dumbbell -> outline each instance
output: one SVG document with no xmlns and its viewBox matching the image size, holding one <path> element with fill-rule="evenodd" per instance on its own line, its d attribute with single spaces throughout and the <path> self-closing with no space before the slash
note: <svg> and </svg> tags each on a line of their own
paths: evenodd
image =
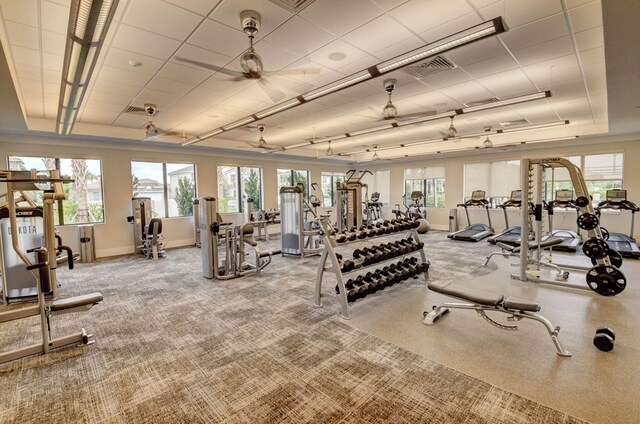
<svg viewBox="0 0 640 424">
<path fill-rule="evenodd" d="M 599 327 L 596 331 L 593 341 L 594 344 L 599 350 L 607 352 L 613 350 L 615 343 L 615 332 L 611 329 L 607 327 Z"/>
<path fill-rule="evenodd" d="M 348 232 L 347 239 L 349 241 L 353 241 L 357 239 L 357 234 L 354 232 L 350 232 L 349 234 Z"/>
<path fill-rule="evenodd" d="M 347 240 L 347 238 L 345 234 L 340 234 L 336 236 L 336 242 L 339 243 L 345 243 Z"/>
</svg>

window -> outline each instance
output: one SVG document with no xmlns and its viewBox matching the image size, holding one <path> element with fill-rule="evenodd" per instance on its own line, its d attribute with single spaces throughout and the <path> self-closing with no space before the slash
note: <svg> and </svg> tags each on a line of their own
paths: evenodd
<svg viewBox="0 0 640 424">
<path fill-rule="evenodd" d="M 195 166 L 191 164 L 159 163 L 154 162 L 131 162 L 133 197 L 147 197 L 151 198 L 152 216 L 161 218 L 187 216 L 193 215 L 193 201 L 196 195 L 195 184 Z"/>
<path fill-rule="evenodd" d="M 405 191 L 407 204 L 412 203 L 410 196 L 412 192 L 419 191 L 423 193 L 423 197 L 421 202 L 422 206 L 431 207 L 445 207 L 445 167 L 430 167 L 428 168 L 421 168 L 405 169 L 404 175 L 405 177 Z"/>
<path fill-rule="evenodd" d="M 487 163 L 473 163 L 464 165 L 464 201 L 470 199 L 471 195 L 474 190 L 484 190 L 490 203 L 490 207 L 497 207 L 510 198 L 511 192 L 520 188 L 520 160 L 512 160 L 510 161 L 499 161 Z"/>
<path fill-rule="evenodd" d="M 323 198 L 323 206 L 328 207 L 335 206 L 337 200 L 336 183 L 345 181 L 346 177 L 344 173 L 332 172 L 323 172 L 321 176 L 321 182 Z"/>
<path fill-rule="evenodd" d="M 262 168 L 252 167 L 222 166 L 218 166 L 217 170 L 218 182 L 218 209 L 220 213 L 239 213 L 244 211 L 246 199 L 253 198 L 253 209 L 257 210 L 262 208 L 262 195 L 261 191 L 262 175 Z"/>
<path fill-rule="evenodd" d="M 623 167 L 624 155 L 621 153 L 612 153 L 610 154 L 604 154 L 580 156 L 567 157 L 570 161 L 581 169 L 588 189 L 594 204 L 606 199 L 606 190 L 623 188 Z M 546 201 L 553 199 L 555 191 L 565 189 L 574 190 L 569 174 L 565 168 L 558 168 L 554 171 L 548 170 L 545 176 Z"/>
<path fill-rule="evenodd" d="M 87 159 L 47 158 L 39 157 L 9 157 L 9 170 L 28 170 L 32 169 L 41 170 L 45 169 L 50 170 L 56 169 L 60 171 L 61 176 L 72 178 L 76 182 L 69 184 L 63 184 L 67 199 L 55 203 L 55 225 L 67 225 L 104 222 L 104 211 L 101 160 Z M 39 205 L 42 201 L 42 191 L 28 193 Z"/>
<path fill-rule="evenodd" d="M 371 200 L 372 194 L 376 192 L 380 194 L 379 201 L 385 206 L 389 206 L 390 202 L 390 170 L 383 170 L 381 171 L 373 171 L 373 175 L 367 174 L 362 178 L 362 182 L 367 185 L 368 195 Z"/>
<path fill-rule="evenodd" d="M 310 188 L 310 178 L 309 171 L 301 170 L 277 169 L 278 185 L 277 187 L 278 191 L 278 206 L 280 203 L 280 196 L 279 194 L 281 187 L 297 185 L 299 183 L 303 185 L 304 189 L 303 194 L 308 200 Z"/>
</svg>

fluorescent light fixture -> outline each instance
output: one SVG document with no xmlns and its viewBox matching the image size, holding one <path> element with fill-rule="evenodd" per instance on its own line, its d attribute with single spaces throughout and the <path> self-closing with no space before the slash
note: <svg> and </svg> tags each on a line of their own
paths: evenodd
<svg viewBox="0 0 640 424">
<path fill-rule="evenodd" d="M 70 134 L 75 123 L 79 109 L 81 105 L 104 40 L 118 4 L 120 0 L 72 0 L 71 2 L 66 44 L 65 50 L 56 127 L 56 133 L 63 135 Z"/>
<path fill-rule="evenodd" d="M 181 143 L 181 146 L 187 146 L 198 142 L 206 138 L 209 138 L 220 134 L 225 131 L 220 128 L 213 130 L 201 135 L 196 136 Z"/>
<path fill-rule="evenodd" d="M 351 137 L 368 134 L 371 133 L 386 130 L 394 127 L 394 125 L 392 124 L 386 124 L 386 125 L 355 131 L 347 133 L 349 137 Z"/>
<path fill-rule="evenodd" d="M 310 92 L 306 93 L 301 96 L 306 101 L 310 101 L 343 89 L 347 88 L 365 80 L 372 78 L 372 74 L 367 69 L 366 71 L 362 71 L 337 81 L 319 88 Z"/>
<path fill-rule="evenodd" d="M 547 90 L 547 91 L 526 95 L 513 98 L 506 99 L 495 102 L 474 106 L 468 107 L 461 110 L 465 113 L 475 112 L 490 109 L 497 107 L 513 105 L 521 103 L 543 99 L 551 97 L 551 92 Z"/>
<path fill-rule="evenodd" d="M 384 62 L 376 66 L 379 72 L 382 74 L 401 68 L 460 46 L 491 36 L 505 32 L 507 28 L 502 17 L 499 17 L 475 26 L 439 40 L 417 49 Z"/>
<path fill-rule="evenodd" d="M 252 116 L 247 116 L 249 117 L 246 117 L 231 123 L 220 128 L 224 131 L 228 131 L 241 127 L 250 123 L 256 120 L 257 119 Z"/>
<path fill-rule="evenodd" d="M 299 98 L 295 98 L 282 103 L 281 103 L 270 108 L 257 113 L 255 115 L 258 119 L 262 119 L 272 115 L 291 108 L 296 106 L 300 104 Z"/>
</svg>

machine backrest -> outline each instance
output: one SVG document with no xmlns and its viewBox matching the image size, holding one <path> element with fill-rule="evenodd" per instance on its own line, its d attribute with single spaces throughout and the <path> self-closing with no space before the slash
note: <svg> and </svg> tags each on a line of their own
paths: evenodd
<svg viewBox="0 0 640 424">
<path fill-rule="evenodd" d="M 162 233 L 162 220 L 159 218 L 152 218 L 149 223 L 148 231 L 147 235 L 154 235 L 154 228 L 157 222 L 157 231 L 155 231 L 155 234 L 158 235 Z"/>
</svg>

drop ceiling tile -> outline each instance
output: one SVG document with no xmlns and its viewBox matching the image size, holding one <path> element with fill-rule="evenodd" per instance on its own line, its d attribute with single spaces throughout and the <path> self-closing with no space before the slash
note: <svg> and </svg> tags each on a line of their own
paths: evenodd
<svg viewBox="0 0 640 424">
<path fill-rule="evenodd" d="M 260 40 L 255 46 L 256 52 L 258 52 L 262 58 L 264 70 L 272 72 L 283 68 L 293 63 L 302 57 L 306 53 L 295 53 L 285 49 L 280 46 L 276 45 L 264 40 Z M 240 70 L 238 61 L 234 61 L 233 63 L 236 68 Z"/>
<path fill-rule="evenodd" d="M 504 18 L 504 2 L 496 2 L 484 7 L 478 11 L 479 16 L 484 20 L 489 20 L 498 17 L 502 16 Z M 505 20 L 508 28 L 510 28 L 509 22 Z"/>
<path fill-rule="evenodd" d="M 115 94 L 123 96 L 128 96 L 132 98 L 140 91 L 141 87 L 124 84 L 116 82 L 112 82 L 104 80 L 98 80 L 94 85 L 93 92 L 106 92 L 111 94 Z"/>
<path fill-rule="evenodd" d="M 335 37 L 316 25 L 306 21 L 298 16 L 294 16 L 267 36 L 264 40 L 285 49 L 302 56 L 306 55 L 315 50 L 332 41 Z"/>
<path fill-rule="evenodd" d="M 230 57 L 236 57 L 245 51 L 249 46 L 249 38 L 239 29 L 233 28 L 208 18 L 203 25 L 199 27 L 189 39 L 190 44 Z"/>
<path fill-rule="evenodd" d="M 523 68 L 525 72 L 542 91 L 552 85 L 581 79 L 580 74 L 575 55 L 570 55 L 530 65 Z"/>
<path fill-rule="evenodd" d="M 60 83 L 56 84 L 50 83 L 45 83 L 44 85 L 43 83 L 44 89 L 44 94 L 46 95 L 50 95 L 59 96 L 60 88 Z"/>
<path fill-rule="evenodd" d="M 78 120 L 79 122 L 92 123 L 104 125 L 111 125 L 115 121 L 118 116 L 117 112 L 113 112 L 99 108 L 97 109 L 93 109 L 86 108 L 82 114 L 81 118 Z"/>
<path fill-rule="evenodd" d="M 43 94 L 41 85 L 36 83 L 32 80 L 21 78 L 20 77 L 19 82 L 23 98 L 28 98 L 33 100 L 42 99 Z"/>
<path fill-rule="evenodd" d="M 30 117 L 43 117 L 43 107 L 42 102 L 40 99 L 39 101 L 33 100 L 25 100 L 24 103 L 25 108 L 27 116 Z"/>
<path fill-rule="evenodd" d="M 10 0 L 0 0 L 0 9 L 5 20 L 15 22 L 34 27 L 38 27 L 37 12 L 37 4 L 36 0 L 24 0 L 20 1 Z"/>
<path fill-rule="evenodd" d="M 20 64 L 15 64 L 15 68 L 18 75 L 20 79 L 31 80 L 29 81 L 34 81 L 39 84 L 41 81 L 41 71 L 40 67 L 37 67 Z"/>
<path fill-rule="evenodd" d="M 138 128 L 142 129 L 143 126 L 149 121 L 147 116 L 128 114 L 121 114 L 114 123 L 114 125 L 123 127 L 134 128 Z M 140 136 L 141 138 L 144 137 L 144 131 L 141 131 Z"/>
<path fill-rule="evenodd" d="M 388 11 L 397 7 L 407 2 L 409 0 L 372 0 L 373 4 L 374 3 L 383 9 L 383 10 Z"/>
<path fill-rule="evenodd" d="M 584 83 L 580 80 L 575 80 L 557 84 L 555 84 L 549 87 L 553 95 L 553 100 L 562 99 L 572 99 L 585 96 Z"/>
<path fill-rule="evenodd" d="M 499 56 L 460 67 L 474 78 L 477 78 L 518 68 L 518 64 L 509 54 Z"/>
<path fill-rule="evenodd" d="M 39 50 L 40 46 L 38 38 L 38 30 L 33 27 L 13 22 L 5 22 L 5 25 L 10 45 L 28 48 L 35 50 Z"/>
<path fill-rule="evenodd" d="M 346 2 L 342 0 L 325 0 L 314 2 L 299 13 L 299 16 L 323 28 L 336 36 L 342 35 L 368 22 L 381 15 L 384 12 L 376 5 L 368 0 L 350 0 Z"/>
<path fill-rule="evenodd" d="M 497 3 L 502 4 L 504 0 L 470 0 L 471 3 L 476 9 L 480 9 L 490 5 L 493 4 Z"/>
<path fill-rule="evenodd" d="M 158 72 L 158 71 L 165 62 L 161 60 L 144 55 L 139 53 L 135 53 L 112 47 L 108 49 L 108 52 L 104 60 L 104 65 L 110 66 L 149 75 L 153 75 Z M 139 62 L 141 65 L 134 67 L 128 62 Z"/>
<path fill-rule="evenodd" d="M 459 32 L 482 23 L 483 21 L 477 13 L 473 12 L 474 13 L 469 13 L 447 22 L 419 33 L 420 38 L 424 40 L 426 43 L 430 43 L 452 35 Z M 478 43 L 472 43 L 473 47 Z"/>
<path fill-rule="evenodd" d="M 585 31 L 579 32 L 575 34 L 577 44 L 580 51 L 589 50 L 598 47 L 604 46 L 604 40 L 603 27 L 597 27 Z"/>
<path fill-rule="evenodd" d="M 41 1 L 41 16 L 42 24 L 41 22 L 42 29 L 61 34 L 66 35 L 69 22 L 69 7 L 48 1 Z"/>
<path fill-rule="evenodd" d="M 114 47 L 129 51 L 164 60 L 168 59 L 180 46 L 180 42 L 170 38 L 155 34 L 151 32 L 143 30 L 124 24 L 119 27 L 116 35 L 111 44 Z"/>
<path fill-rule="evenodd" d="M 116 103 L 105 102 L 96 100 L 91 97 L 85 101 L 84 108 L 84 112 L 91 109 L 96 110 L 103 110 L 107 112 L 114 113 L 117 115 L 123 112 L 129 105 L 129 101 L 122 102 L 118 104 Z"/>
<path fill-rule="evenodd" d="M 211 72 L 182 65 L 177 63 L 169 62 L 161 69 L 157 76 L 188 84 L 198 85 L 211 75 Z"/>
<path fill-rule="evenodd" d="M 456 102 L 452 99 L 435 90 L 432 91 L 424 92 L 407 98 L 405 99 L 419 105 L 429 110 L 435 110 L 439 112 L 461 107 L 462 105 Z"/>
<path fill-rule="evenodd" d="M 492 97 L 494 95 L 478 82 L 474 81 L 467 81 L 467 82 L 446 87 L 440 88 L 438 91 L 442 94 L 454 100 L 454 102 L 460 105 L 471 101 L 475 101 Z"/>
<path fill-rule="evenodd" d="M 603 26 L 602 7 L 600 2 L 594 2 L 569 10 L 569 14 L 573 27 L 574 33 L 576 33 L 590 29 Z"/>
<path fill-rule="evenodd" d="M 230 57 L 188 44 L 184 44 L 178 51 L 175 56 L 175 62 L 185 66 L 188 66 L 198 70 L 204 71 L 215 72 L 204 67 L 193 64 L 179 61 L 181 58 L 201 62 L 205 64 L 209 64 L 215 67 L 225 67 L 233 60 Z M 233 68 L 235 70 L 239 70 L 239 65 Z"/>
<path fill-rule="evenodd" d="M 513 54 L 520 64 L 520 65 L 525 66 L 547 60 L 572 54 L 574 51 L 573 45 L 569 36 L 566 36 L 532 46 L 524 49 L 511 51 Z"/>
<path fill-rule="evenodd" d="M 40 53 L 38 50 L 30 49 L 18 46 L 12 46 L 11 51 L 14 63 L 24 65 L 35 67 L 40 67 Z"/>
<path fill-rule="evenodd" d="M 375 54 L 380 50 L 392 46 L 412 37 L 412 33 L 387 15 L 383 15 L 347 34 L 342 37 L 342 39 L 361 49 L 371 54 Z"/>
<path fill-rule="evenodd" d="M 367 55 L 363 57 L 340 68 L 339 67 L 339 72 L 345 75 L 350 75 L 368 68 L 380 62 L 380 60 L 375 57 L 371 55 Z"/>
<path fill-rule="evenodd" d="M 529 0 L 509 0 L 504 3 L 505 9 L 504 16 L 506 21 L 510 28 L 515 28 L 550 16 L 556 14 L 562 14 L 562 9 L 561 2 L 557 0 L 537 0 L 533 2 Z"/>
<path fill-rule="evenodd" d="M 61 72 L 63 68 L 64 56 L 47 53 L 43 53 L 43 69 L 57 70 Z"/>
<path fill-rule="evenodd" d="M 477 82 L 481 84 L 489 90 L 494 95 L 500 98 L 506 98 L 528 93 L 535 92 L 536 88 L 532 84 L 524 72 L 520 68 L 484 77 L 477 79 Z"/>
<path fill-rule="evenodd" d="M 271 32 L 292 16 L 292 14 L 284 9 L 267 0 L 234 0 L 232 1 L 224 1 L 209 17 L 230 27 L 241 29 L 240 16 L 241 11 L 248 10 L 253 10 L 258 11 L 261 15 L 261 26 L 256 38 L 261 39 Z"/>
<path fill-rule="evenodd" d="M 53 100 L 55 101 L 49 102 L 45 102 L 44 107 L 45 111 L 44 116 L 45 119 L 55 119 L 57 116 L 58 108 L 57 99 Z"/>
<path fill-rule="evenodd" d="M 181 96 L 177 94 L 167 92 L 149 88 L 145 88 L 135 99 L 139 103 L 152 103 L 157 105 L 159 109 L 163 110 L 180 98 Z"/>
<path fill-rule="evenodd" d="M 593 49 L 582 51 L 578 54 L 580 54 L 581 61 L 584 67 L 594 64 L 600 63 L 604 64 L 605 60 L 605 56 L 604 47 L 598 47 Z"/>
<path fill-rule="evenodd" d="M 406 39 L 401 42 L 389 47 L 380 50 L 373 55 L 378 59 L 378 62 L 382 62 L 404 54 L 416 49 L 424 46 L 425 44 L 421 39 L 415 36 L 413 36 L 407 39 Z"/>
<path fill-rule="evenodd" d="M 593 2 L 601 2 L 598 0 L 566 0 L 567 8 L 571 9 L 577 7 Z"/>
<path fill-rule="evenodd" d="M 98 91 L 92 90 L 88 95 L 88 101 L 93 102 L 108 103 L 118 105 L 123 105 L 122 110 L 126 106 L 128 106 L 132 99 L 132 97 L 128 95 L 122 95 L 114 93 L 107 91 Z"/>
<path fill-rule="evenodd" d="M 366 56 L 368 54 L 339 39 L 334 41 L 306 56 L 309 60 L 334 70 L 338 70 L 342 67 Z"/>
<path fill-rule="evenodd" d="M 189 84 L 187 84 L 159 77 L 156 76 L 147 86 L 149 88 L 169 93 L 176 94 L 181 96 L 186 94 L 196 86 Z"/>
<path fill-rule="evenodd" d="M 185 39 L 202 20 L 203 17 L 195 13 L 160 0 L 137 0 L 129 3 L 129 7 L 123 19 L 123 23 L 172 38 L 181 41 Z"/>
<path fill-rule="evenodd" d="M 338 93 L 334 93 L 329 95 L 325 96 L 313 101 L 316 105 L 317 104 L 329 107 L 337 106 L 346 103 L 354 101 L 349 98 Z"/>
<path fill-rule="evenodd" d="M 472 78 L 466 73 L 459 68 L 457 68 L 452 70 L 431 75 L 424 78 L 421 81 L 427 85 L 432 88 L 439 88 L 461 83 L 468 81 Z"/>
<path fill-rule="evenodd" d="M 220 0 L 191 0 L 187 1 L 181 0 L 164 0 L 175 5 L 186 9 L 196 13 L 202 16 L 207 16 L 218 3 L 220 3 Z"/>
<path fill-rule="evenodd" d="M 130 85 L 138 87 L 143 87 L 150 79 L 149 75 L 124 69 L 105 65 L 103 65 L 100 70 L 96 80 L 101 80 L 115 82 L 120 83 L 118 82 L 126 81 Z"/>
<path fill-rule="evenodd" d="M 58 86 L 61 82 L 62 74 L 61 70 L 56 70 L 48 69 L 44 68 L 46 69 L 42 69 L 43 76 L 43 80 L 45 84 L 50 83 L 58 84 Z"/>
<path fill-rule="evenodd" d="M 511 29 L 508 32 L 498 35 L 505 43 L 508 48 L 512 50 L 522 49 L 551 40 L 569 35 L 564 15 L 561 13 L 522 26 Z"/>
<path fill-rule="evenodd" d="M 469 45 L 462 46 L 444 54 L 445 57 L 452 61 L 457 65 L 462 66 L 483 61 L 506 54 L 506 50 L 498 40 L 494 38 L 490 38 L 481 40 Z"/>
<path fill-rule="evenodd" d="M 402 24 L 416 33 L 421 33 L 429 29 L 434 28 L 459 17 L 474 12 L 473 8 L 470 6 L 466 0 L 412 0 L 388 12 Z"/>
<path fill-rule="evenodd" d="M 48 31 L 42 30 L 42 43 L 43 51 L 54 54 L 64 55 L 66 44 L 66 39 L 64 35 L 55 33 Z"/>
<path fill-rule="evenodd" d="M 516 110 L 524 119 L 526 119 L 533 124 L 539 124 L 558 120 L 559 119 L 549 104 L 545 102 L 535 102 L 533 103 L 520 105 Z"/>
</svg>

